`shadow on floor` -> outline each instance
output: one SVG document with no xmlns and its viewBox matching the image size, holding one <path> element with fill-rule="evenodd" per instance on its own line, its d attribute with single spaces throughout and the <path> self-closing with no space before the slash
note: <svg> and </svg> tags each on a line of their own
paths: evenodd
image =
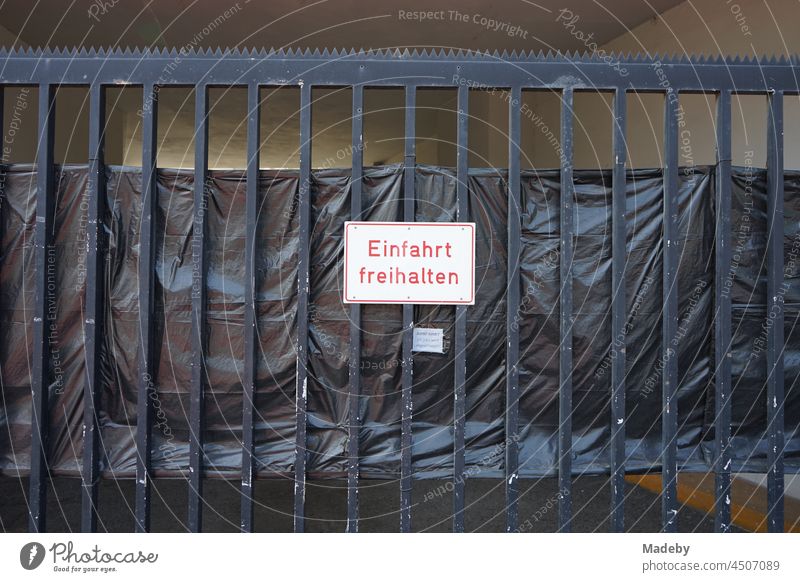
<svg viewBox="0 0 800 582">
<path fill-rule="evenodd" d="M 499 479 L 477 479 L 466 482 L 466 531 L 502 532 L 505 524 L 504 481 Z M 359 488 L 360 510 L 360 532 L 394 532 L 399 530 L 399 487 L 397 481 L 362 481 Z M 556 479 L 520 479 L 519 524 L 522 532 L 552 532 L 556 530 L 558 501 Z M 452 527 L 452 486 L 448 481 L 431 480 L 414 482 L 412 517 L 413 531 L 448 532 Z M 346 484 L 343 480 L 308 482 L 306 509 L 308 532 L 341 532 L 345 529 L 346 503 Z M 608 478 L 600 475 L 573 479 L 573 532 L 607 531 L 610 500 Z M 258 532 L 290 532 L 292 528 L 293 481 L 283 479 L 257 481 L 255 527 Z M 238 482 L 208 478 L 204 483 L 203 531 L 238 532 L 240 503 Z M 152 501 L 152 532 L 186 532 L 187 481 L 159 478 L 154 482 Z M 99 493 L 99 532 L 127 532 L 133 530 L 133 503 L 135 482 L 131 480 L 102 480 Z M 48 494 L 47 531 L 56 532 L 78 531 L 80 527 L 80 479 L 55 478 Z M 0 477 L 0 527 L 7 532 L 23 532 L 27 530 L 28 478 Z M 628 483 L 626 491 L 625 514 L 626 530 L 638 532 L 656 532 L 660 529 L 661 509 L 659 496 Z M 679 529 L 683 532 L 713 532 L 713 518 L 685 505 L 679 512 Z"/>
</svg>

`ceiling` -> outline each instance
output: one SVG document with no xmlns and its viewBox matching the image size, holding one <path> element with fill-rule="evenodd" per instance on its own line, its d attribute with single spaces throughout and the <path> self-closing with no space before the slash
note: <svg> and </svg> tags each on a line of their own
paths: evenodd
<svg viewBox="0 0 800 582">
<path fill-rule="evenodd" d="M 69 3 L 58 0 L 7 0 L 0 4 L 0 23 L 11 33 L 10 37 L 30 46 L 102 46 L 295 47 L 352 47 L 373 48 L 396 47 L 442 47 L 487 50 L 584 50 L 591 41 L 601 45 L 677 4 L 681 0 L 572 0 L 568 13 L 563 11 L 564 0 L 405 0 L 399 3 L 369 0 L 75 0 Z"/>
</svg>

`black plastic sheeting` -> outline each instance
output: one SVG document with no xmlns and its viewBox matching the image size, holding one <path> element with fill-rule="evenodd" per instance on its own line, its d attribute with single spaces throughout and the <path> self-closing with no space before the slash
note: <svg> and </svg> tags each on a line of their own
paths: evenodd
<svg viewBox="0 0 800 582">
<path fill-rule="evenodd" d="M 298 171 L 260 172 L 257 265 L 258 358 L 255 437 L 258 473 L 263 477 L 291 474 L 294 458 L 294 426 Z M 524 171 L 521 191 L 522 219 L 521 309 L 513 318 L 520 335 L 520 470 L 523 478 L 555 474 L 558 424 L 559 171 Z M 349 310 L 341 301 L 343 222 L 349 219 L 349 170 L 322 170 L 313 172 L 308 407 L 308 474 L 341 478 L 346 471 Z M 611 172 L 575 170 L 574 351 L 573 471 L 605 473 L 609 471 L 611 328 Z M 234 476 L 240 472 L 243 362 L 245 183 L 244 171 L 211 171 L 207 180 L 208 330 L 205 451 L 208 474 Z M 469 219 L 477 224 L 477 300 L 468 310 L 466 456 L 468 474 L 474 477 L 502 477 L 504 447 L 507 244 L 507 176 L 504 170 L 477 169 L 469 171 Z M 158 476 L 182 475 L 188 468 L 192 254 L 193 171 L 159 170 L 155 326 L 160 349 L 156 385 L 153 468 Z M 626 407 L 627 469 L 658 469 L 661 440 L 661 352 L 662 170 L 633 170 L 627 178 L 627 319 L 624 336 L 616 339 L 627 351 Z M 680 172 L 679 461 L 685 469 L 708 470 L 713 456 L 714 167 L 694 167 Z M 100 412 L 104 474 L 122 477 L 134 476 L 138 349 L 137 274 L 141 176 L 139 168 L 107 167 L 107 230 L 110 241 L 105 277 L 106 307 Z M 35 167 L 13 164 L 0 171 L 0 316 L 4 333 L 0 339 L 0 471 L 12 475 L 28 471 L 31 424 L 32 313 L 34 293 L 33 244 L 36 190 Z M 733 470 L 764 471 L 766 462 L 765 313 L 766 173 L 758 168 L 733 169 Z M 51 346 L 50 463 L 53 474 L 78 474 L 82 448 L 84 358 L 81 321 L 86 278 L 87 166 L 64 166 L 57 169 L 56 243 L 48 262 L 56 271 L 57 303 L 47 308 Z M 364 305 L 362 324 L 361 472 L 364 477 L 397 478 L 400 468 L 401 306 Z M 453 307 L 416 306 L 415 324 L 445 328 L 445 354 L 414 354 L 413 461 L 416 478 L 449 476 L 452 472 L 453 372 Z M 786 467 L 792 473 L 800 467 L 800 392 L 795 387 L 800 366 L 800 337 L 795 329 L 800 308 L 800 173 L 787 172 L 785 185 Z M 454 221 L 456 181 L 453 169 L 419 166 L 416 171 L 417 221 Z M 363 182 L 364 220 L 402 220 L 402 167 L 394 165 L 367 169 Z"/>
</svg>

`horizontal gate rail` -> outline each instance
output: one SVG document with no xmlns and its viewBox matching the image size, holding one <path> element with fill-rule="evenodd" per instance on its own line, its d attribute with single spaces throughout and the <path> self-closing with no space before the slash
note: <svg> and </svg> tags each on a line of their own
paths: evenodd
<svg viewBox="0 0 800 582">
<path fill-rule="evenodd" d="M 572 529 L 573 429 L 573 265 L 577 211 L 573 178 L 575 91 L 613 93 L 611 213 L 611 373 L 609 421 L 610 530 L 625 530 L 626 412 L 626 230 L 627 92 L 652 92 L 664 96 L 663 287 L 661 322 L 661 415 L 662 529 L 678 531 L 678 370 L 679 263 L 683 241 L 679 228 L 679 96 L 685 92 L 716 95 L 716 170 L 714 418 L 715 530 L 731 530 L 731 390 L 732 301 L 725 284 L 731 269 L 731 99 L 734 94 L 759 94 L 768 97 L 767 164 L 768 207 L 767 286 L 767 405 L 768 530 L 783 531 L 784 435 L 784 117 L 783 96 L 800 94 L 796 77 L 797 59 L 618 57 L 612 67 L 607 56 L 436 51 L 96 50 L 2 50 L 0 84 L 39 86 L 35 246 L 35 301 L 33 319 L 32 421 L 29 529 L 46 531 L 50 362 L 46 318 L 48 294 L 55 293 L 49 268 L 54 239 L 56 201 L 54 187 L 55 95 L 58 86 L 89 86 L 89 153 L 86 309 L 83 323 L 87 371 L 84 383 L 81 530 L 97 531 L 97 502 L 101 460 L 98 412 L 101 332 L 103 325 L 106 189 L 104 169 L 105 91 L 112 87 L 137 86 L 142 98 L 142 186 L 138 249 L 138 365 L 135 441 L 136 452 L 135 531 L 150 531 L 154 402 L 157 355 L 155 284 L 157 185 L 158 90 L 166 86 L 195 87 L 195 137 L 190 408 L 189 421 L 188 530 L 202 530 L 204 453 L 207 266 L 208 91 L 211 86 L 248 87 L 244 304 L 244 357 L 241 450 L 241 531 L 254 531 L 256 392 L 260 346 L 256 308 L 258 235 L 261 87 L 300 86 L 300 165 L 296 207 L 298 224 L 297 301 L 293 525 L 296 532 L 307 530 L 306 516 L 310 274 L 312 187 L 312 89 L 327 86 L 352 87 L 350 218 L 362 219 L 364 89 L 396 86 L 404 91 L 402 219 L 411 223 L 416 218 L 416 91 L 425 87 L 457 88 L 456 215 L 459 221 L 469 220 L 469 103 L 470 89 L 508 89 L 507 263 L 504 446 L 505 531 L 521 531 L 519 515 L 520 433 L 520 337 L 523 188 L 521 182 L 521 117 L 524 90 L 550 89 L 561 95 L 560 155 L 558 412 L 557 459 L 559 532 Z M 452 530 L 465 531 L 466 434 L 468 424 L 467 306 L 457 306 L 454 323 Z M 361 306 L 349 306 L 346 450 L 347 506 L 345 531 L 359 531 L 359 433 L 361 429 Z M 402 305 L 399 530 L 412 531 L 413 443 L 413 304 Z"/>
<path fill-rule="evenodd" d="M 47 83 L 87 85 L 91 82 L 110 85 L 149 84 L 164 86 L 209 84 L 230 85 L 293 85 L 300 81 L 314 85 L 427 86 L 446 87 L 468 82 L 473 87 L 509 87 L 562 89 L 566 86 L 596 90 L 610 90 L 625 87 L 639 91 L 665 92 L 664 74 L 675 91 L 713 92 L 728 88 L 740 93 L 762 93 L 778 87 L 786 94 L 800 94 L 794 68 L 799 62 L 795 59 L 707 58 L 598 56 L 549 54 L 425 51 L 269 51 L 263 50 L 199 51 L 114 49 L 109 51 L 27 50 L 0 50 L 0 59 L 3 63 L 2 82 L 6 84 L 32 84 Z M 607 63 L 609 57 L 624 65 L 624 76 Z"/>
</svg>

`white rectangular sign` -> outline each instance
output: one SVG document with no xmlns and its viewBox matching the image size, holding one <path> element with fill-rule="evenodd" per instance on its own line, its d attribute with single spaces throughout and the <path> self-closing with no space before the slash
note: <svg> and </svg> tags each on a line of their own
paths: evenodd
<svg viewBox="0 0 800 582">
<path fill-rule="evenodd" d="M 441 354 L 444 353 L 444 330 L 440 328 L 426 328 L 414 327 L 412 338 L 412 351 L 422 352 L 437 353 Z"/>
<path fill-rule="evenodd" d="M 345 222 L 344 245 L 344 303 L 474 304 L 475 238 L 475 223 L 352 222 Z"/>
</svg>

